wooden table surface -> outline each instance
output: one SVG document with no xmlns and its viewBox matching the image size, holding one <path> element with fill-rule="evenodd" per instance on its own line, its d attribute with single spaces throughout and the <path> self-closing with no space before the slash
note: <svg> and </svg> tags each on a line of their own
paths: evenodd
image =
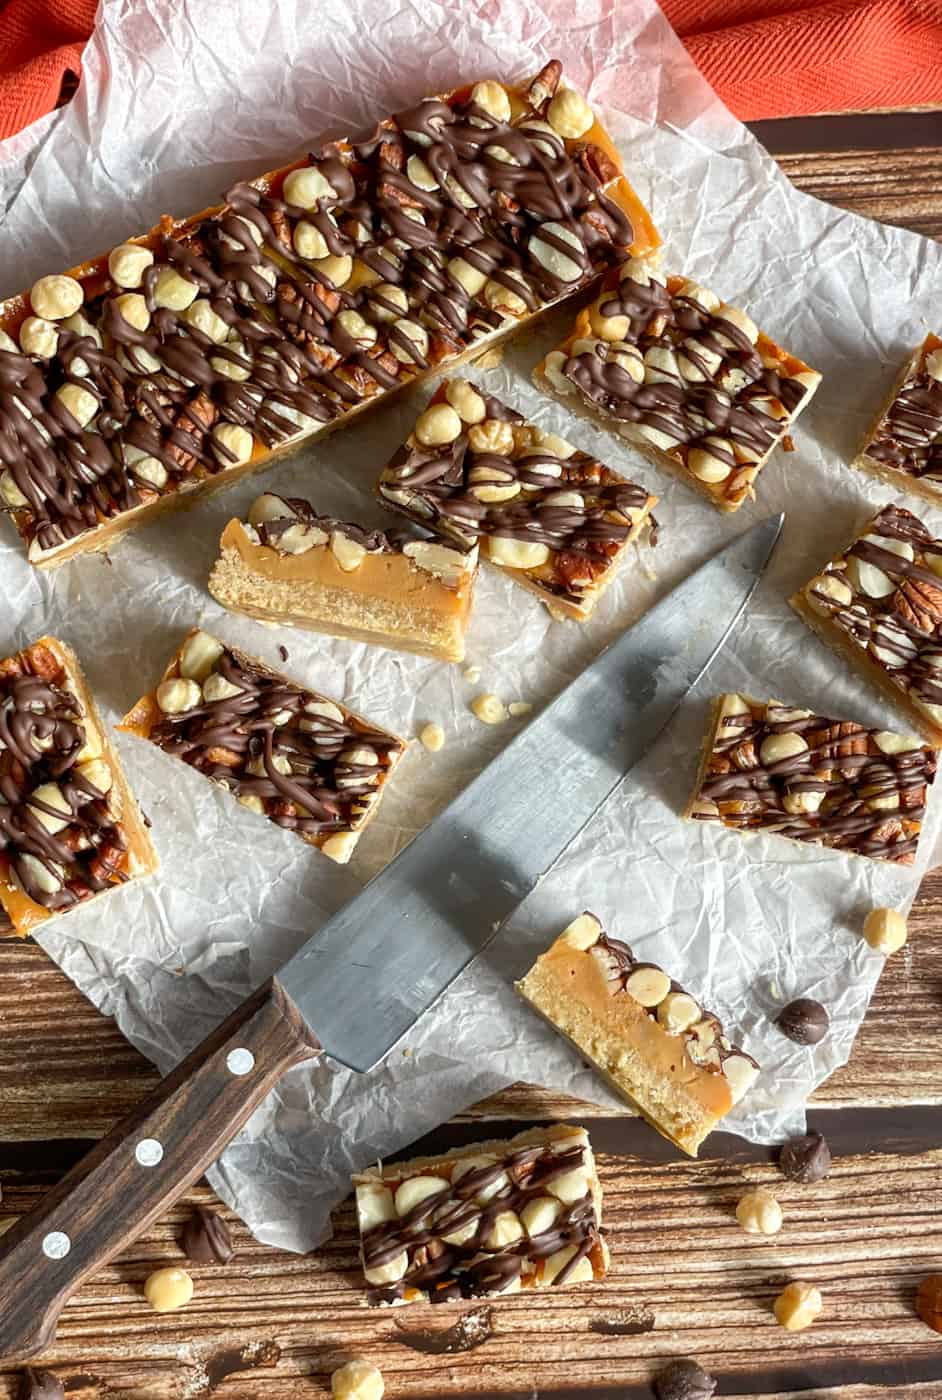
<svg viewBox="0 0 942 1400">
<path fill-rule="evenodd" d="M 64 1379 L 69 1400 L 191 1400 L 219 1393 L 220 1400 L 292 1400 L 329 1394 L 329 1372 L 352 1352 L 365 1353 L 383 1368 L 390 1400 L 454 1397 L 650 1398 L 649 1378 L 672 1357 L 694 1355 L 720 1378 L 719 1395 L 782 1400 L 942 1400 L 942 1340 L 914 1316 L 914 1293 L 920 1276 L 942 1268 L 942 1217 L 938 1209 L 942 1139 L 942 881 L 941 870 L 924 881 L 906 950 L 890 959 L 849 1064 L 820 1089 L 810 1118 L 831 1143 L 835 1167 L 826 1182 L 804 1187 L 782 1182 L 767 1152 L 716 1134 L 697 1163 L 683 1160 L 644 1125 L 519 1085 L 435 1133 L 433 1149 L 554 1117 L 593 1118 L 614 1264 L 605 1285 L 454 1310 L 419 1308 L 373 1312 L 360 1307 L 353 1214 L 349 1205 L 337 1212 L 335 1239 L 311 1257 L 296 1257 L 261 1246 L 233 1219 L 237 1258 L 229 1267 L 196 1269 L 196 1297 L 181 1313 L 158 1316 L 143 1301 L 141 1284 L 152 1267 L 182 1261 L 176 1241 L 190 1206 L 213 1198 L 203 1185 L 92 1282 L 65 1310 L 55 1346 L 43 1361 Z M 155 1072 L 85 1000 L 36 945 L 0 941 L 0 1222 L 28 1210 L 71 1163 L 155 1082 Z M 942 238 L 942 111 L 760 123 L 757 131 L 799 187 L 846 208 Z M 823 1292 L 826 1312 L 810 1331 L 788 1335 L 771 1319 L 771 1301 L 792 1277 L 814 1282 Z M 771 1240 L 744 1235 L 732 1215 L 745 1184 L 771 1184 L 786 1212 L 783 1232 Z M 0 1372 L 0 1398 L 16 1394 L 15 1372 Z"/>
</svg>

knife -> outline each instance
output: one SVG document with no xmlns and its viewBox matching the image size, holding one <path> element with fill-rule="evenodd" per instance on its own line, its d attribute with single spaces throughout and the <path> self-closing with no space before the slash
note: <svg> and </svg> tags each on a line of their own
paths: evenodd
<svg viewBox="0 0 942 1400">
<path fill-rule="evenodd" d="M 279 971 L 240 1006 L 0 1240 L 0 1364 L 37 1355 L 51 1343 L 60 1311 L 73 1292 L 169 1207 L 218 1156 L 285 1071 L 324 1052 L 359 1073 L 374 1067 L 487 943 L 646 750 L 705 671 L 745 608 L 779 536 L 783 515 L 756 524 L 702 566 L 617 639 L 503 750 L 460 795 L 351 901 L 327 922 Z"/>
</svg>

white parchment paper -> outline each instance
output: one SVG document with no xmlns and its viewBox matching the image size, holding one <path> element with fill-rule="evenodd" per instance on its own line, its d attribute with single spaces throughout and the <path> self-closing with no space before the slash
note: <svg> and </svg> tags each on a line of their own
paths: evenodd
<svg viewBox="0 0 942 1400">
<path fill-rule="evenodd" d="M 942 249 L 928 240 L 841 213 L 796 192 L 702 81 L 652 0 L 520 0 L 403 4 L 396 0 L 282 0 L 277 4 L 116 0 L 103 6 L 78 95 L 68 108 L 0 147 L 5 294 L 150 225 L 163 210 L 186 213 L 211 201 L 236 177 L 269 167 L 328 130 L 363 130 L 389 109 L 478 75 L 520 76 L 561 54 L 571 79 L 604 106 L 633 181 L 665 236 L 667 269 L 687 272 L 751 312 L 762 327 L 824 373 L 824 384 L 796 430 L 797 452 L 777 455 L 760 478 L 760 502 L 724 519 L 618 442 L 542 399 L 527 381 L 530 368 L 567 325 L 569 312 L 522 336 L 501 367 L 479 375 L 488 388 L 661 493 L 662 543 L 619 580 L 588 627 L 553 623 L 537 601 L 491 571 L 481 577 L 467 658 L 482 667 L 482 685 L 508 701 L 546 702 L 633 615 L 734 534 L 773 510 L 788 510 L 785 537 L 748 619 L 711 674 L 709 691 L 735 687 L 842 716 L 892 723 L 892 716 L 792 617 L 783 600 L 889 492 L 843 466 L 904 351 L 920 339 L 941 284 Z M 518 913 L 496 943 L 376 1072 L 361 1080 L 327 1063 L 290 1073 L 212 1172 L 213 1183 L 262 1241 L 302 1251 L 322 1240 L 351 1170 L 401 1147 L 473 1101 L 518 1078 L 553 1086 L 602 1103 L 615 1102 L 573 1051 L 518 1003 L 509 985 L 570 917 L 588 906 L 645 958 L 661 963 L 704 999 L 763 1064 L 764 1074 L 729 1126 L 765 1143 L 800 1128 L 807 1094 L 847 1057 L 883 962 L 858 937 L 863 916 L 872 905 L 907 906 L 939 846 L 939 803 L 932 803 L 917 867 L 907 872 L 832 853 L 681 823 L 677 815 L 693 777 L 707 696 L 692 696 L 674 723 Z M 284 641 L 290 673 L 407 735 L 432 718 L 445 724 L 449 743 L 434 757 L 416 745 L 400 769 L 352 865 L 344 870 L 243 809 L 184 765 L 132 739 L 118 743 L 164 861 L 160 876 L 58 921 L 39 940 L 81 989 L 166 1071 L 399 849 L 508 740 L 514 726 L 488 730 L 472 717 L 460 668 L 295 632 L 275 632 L 225 614 L 204 591 L 221 525 L 256 494 L 250 482 L 224 497 L 136 533 L 107 560 L 86 557 L 47 577 L 31 571 L 10 528 L 0 534 L 3 643 L 8 650 L 49 629 L 76 645 L 107 716 L 116 717 L 156 675 L 184 628 L 197 621 L 276 664 Z M 416 413 L 415 396 L 282 463 L 267 479 L 275 490 L 312 496 L 320 510 L 380 521 L 369 487 Z M 793 1046 L 769 1027 L 769 1012 L 801 993 L 829 1006 L 833 1030 L 815 1050 Z"/>
</svg>

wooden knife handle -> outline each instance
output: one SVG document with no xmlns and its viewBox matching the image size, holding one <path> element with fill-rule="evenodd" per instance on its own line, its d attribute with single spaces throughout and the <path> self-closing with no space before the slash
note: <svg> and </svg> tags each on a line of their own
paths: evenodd
<svg viewBox="0 0 942 1400">
<path fill-rule="evenodd" d="M 74 1291 L 160 1215 L 210 1166 L 286 1069 L 320 1054 L 320 1047 L 290 999 L 274 979 L 241 1005 L 159 1085 L 137 1109 L 125 1118 L 50 1191 L 38 1207 L 0 1238 L 0 1365 L 34 1356 L 51 1343 L 62 1307 Z"/>
</svg>

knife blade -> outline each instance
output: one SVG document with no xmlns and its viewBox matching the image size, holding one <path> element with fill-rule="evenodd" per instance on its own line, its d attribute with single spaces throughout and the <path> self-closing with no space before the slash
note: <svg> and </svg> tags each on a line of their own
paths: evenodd
<svg viewBox="0 0 942 1400">
<path fill-rule="evenodd" d="M 781 531 L 783 516 L 770 518 L 741 535 L 628 629 L 548 705 L 412 843 L 292 957 L 277 975 L 244 1002 L 0 1240 L 0 1364 L 36 1355 L 51 1342 L 61 1308 L 76 1289 L 164 1211 L 216 1158 L 285 1071 L 324 1052 L 357 1071 L 374 1066 L 487 943 L 661 731 L 691 687 L 701 678 L 746 606 Z"/>
</svg>

